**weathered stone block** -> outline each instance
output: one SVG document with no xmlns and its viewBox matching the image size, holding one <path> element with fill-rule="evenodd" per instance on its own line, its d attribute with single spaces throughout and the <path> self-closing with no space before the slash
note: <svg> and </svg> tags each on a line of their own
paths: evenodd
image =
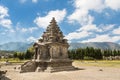
<svg viewBox="0 0 120 80">
<path fill-rule="evenodd" d="M 27 61 L 29 62 L 25 62 L 22 66 L 21 64 L 21 72 L 20 70 L 21 73 L 26 72 L 35 72 L 35 71 L 37 67 L 37 63 L 34 61 Z"/>
</svg>

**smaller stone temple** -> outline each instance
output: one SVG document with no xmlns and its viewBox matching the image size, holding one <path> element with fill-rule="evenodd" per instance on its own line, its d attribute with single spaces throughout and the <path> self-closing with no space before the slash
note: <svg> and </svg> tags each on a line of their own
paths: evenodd
<svg viewBox="0 0 120 80">
<path fill-rule="evenodd" d="M 64 39 L 64 36 L 62 32 L 58 26 L 56 22 L 55 18 L 53 18 L 48 26 L 46 30 L 43 34 L 41 39 L 38 40 L 38 42 L 34 43 L 33 48 L 34 46 L 35 52 L 33 58 L 34 59 L 25 63 L 21 66 L 21 72 L 36 72 L 34 71 L 41 72 L 50 72 L 65 71 L 72 70 L 76 69 L 72 66 L 72 62 L 68 57 L 68 50 L 69 44 L 68 44 L 66 39 Z"/>
</svg>

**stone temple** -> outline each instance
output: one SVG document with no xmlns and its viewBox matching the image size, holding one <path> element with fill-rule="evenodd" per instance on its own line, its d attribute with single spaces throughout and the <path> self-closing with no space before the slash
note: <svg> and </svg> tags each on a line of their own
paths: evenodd
<svg viewBox="0 0 120 80">
<path fill-rule="evenodd" d="M 55 18 L 53 18 L 48 26 L 46 30 L 43 34 L 41 39 L 38 40 L 38 42 L 34 43 L 33 48 L 34 46 L 35 52 L 33 58 L 33 60 L 26 62 L 22 65 L 21 66 L 21 72 L 36 72 L 34 71 L 41 72 L 51 72 L 66 71 L 72 70 L 76 69 L 72 66 L 72 62 L 68 57 L 68 50 L 69 44 L 68 44 L 66 39 L 64 39 L 64 36 L 62 32 L 58 26 L 56 22 Z"/>
</svg>

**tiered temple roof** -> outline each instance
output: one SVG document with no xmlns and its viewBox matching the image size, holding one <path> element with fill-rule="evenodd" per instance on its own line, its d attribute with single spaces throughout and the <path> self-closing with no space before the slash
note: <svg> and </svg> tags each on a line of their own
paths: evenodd
<svg viewBox="0 0 120 80">
<path fill-rule="evenodd" d="M 58 26 L 56 21 L 54 17 L 53 18 L 47 28 L 45 32 L 43 33 L 42 38 L 41 40 L 40 38 L 40 41 L 45 42 L 58 42 L 65 43 L 66 41 L 67 40 L 62 38 L 64 38 L 62 31 L 58 28 L 60 27 Z"/>
</svg>

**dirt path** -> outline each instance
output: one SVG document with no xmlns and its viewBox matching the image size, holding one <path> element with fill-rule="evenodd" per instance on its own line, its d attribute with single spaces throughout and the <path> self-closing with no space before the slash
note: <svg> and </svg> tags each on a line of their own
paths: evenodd
<svg viewBox="0 0 120 80">
<path fill-rule="evenodd" d="M 66 71 L 51 73 L 37 72 L 23 73 L 19 73 L 19 72 L 14 70 L 14 67 L 16 66 L 5 66 L 0 69 L 4 70 L 8 70 L 7 75 L 6 73 L 6 77 L 9 78 L 5 80 L 120 80 L 120 68 L 116 68 L 104 67 L 91 67 L 81 66 L 80 68 L 84 70 L 70 71 Z"/>
</svg>

